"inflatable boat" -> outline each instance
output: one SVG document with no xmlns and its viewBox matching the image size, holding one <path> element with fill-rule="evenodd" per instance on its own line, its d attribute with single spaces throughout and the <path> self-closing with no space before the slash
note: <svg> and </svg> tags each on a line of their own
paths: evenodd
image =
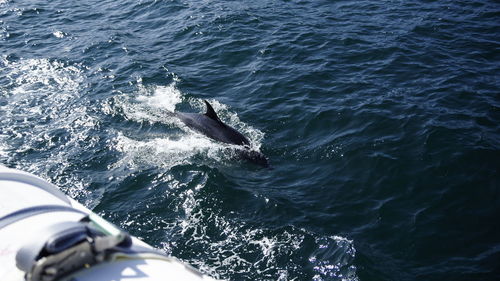
<svg viewBox="0 0 500 281">
<path fill-rule="evenodd" d="M 64 280 L 70 281 L 131 280 L 136 281 L 169 280 L 188 281 L 215 280 L 174 258 L 169 257 L 103 219 L 64 194 L 54 186 L 41 178 L 25 172 L 0 166 L 0 281 L 41 281 Z"/>
</svg>

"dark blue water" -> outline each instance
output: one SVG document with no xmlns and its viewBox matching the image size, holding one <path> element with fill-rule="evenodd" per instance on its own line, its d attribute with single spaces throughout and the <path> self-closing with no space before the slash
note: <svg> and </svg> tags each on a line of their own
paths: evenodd
<svg viewBox="0 0 500 281">
<path fill-rule="evenodd" d="M 136 1 L 0 1 L 0 164 L 26 170 L 49 180 L 88 207 L 147 242 L 213 276 L 233 280 L 498 280 L 500 273 L 500 4 L 496 1 Z M 166 113 L 170 110 L 204 112 L 203 99 L 209 99 L 222 120 L 246 134 L 254 147 L 267 155 L 274 169 L 265 169 L 235 158 L 234 149 L 193 132 Z"/>
</svg>

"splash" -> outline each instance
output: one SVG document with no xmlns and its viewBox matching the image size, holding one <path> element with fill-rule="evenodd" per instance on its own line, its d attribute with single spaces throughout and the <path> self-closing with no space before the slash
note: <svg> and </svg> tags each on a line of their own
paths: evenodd
<svg viewBox="0 0 500 281">
<path fill-rule="evenodd" d="M 139 83 L 138 92 L 132 95 L 121 94 L 113 97 L 112 105 L 102 111 L 109 114 L 122 116 L 126 120 L 141 124 L 156 125 L 160 124 L 169 130 L 165 133 L 154 132 L 145 132 L 117 131 L 115 140 L 113 143 L 114 149 L 123 153 L 122 159 L 116 163 L 114 167 L 125 165 L 133 167 L 142 166 L 160 166 L 164 168 L 172 167 L 176 165 L 192 163 L 192 158 L 199 157 L 206 159 L 205 163 L 214 162 L 223 162 L 235 156 L 234 146 L 217 142 L 201 134 L 190 129 L 171 114 L 179 105 L 188 105 L 195 109 L 195 113 L 205 111 L 203 100 L 192 97 L 188 97 L 178 90 L 175 81 L 167 86 L 155 86 L 147 87 Z M 241 121 L 236 113 L 230 111 L 227 105 L 222 104 L 215 100 L 209 100 L 223 121 L 231 126 L 236 128 L 248 137 L 253 147 L 258 149 L 264 136 L 262 132 Z"/>
<path fill-rule="evenodd" d="M 114 148 L 123 154 L 121 159 L 110 167 L 111 169 L 124 166 L 133 169 L 140 167 L 149 166 L 160 167 L 164 169 L 168 169 L 174 166 L 184 164 L 189 164 L 191 158 L 200 154 L 204 154 L 213 159 L 221 161 L 219 150 L 223 148 L 214 144 L 207 139 L 197 135 L 184 135 L 177 137 L 165 137 L 137 140 L 125 136 L 119 132 L 117 138 L 115 139 Z"/>
<path fill-rule="evenodd" d="M 89 131 L 97 126 L 97 120 L 88 114 L 86 106 L 74 101 L 81 98 L 82 83 L 85 78 L 83 65 L 71 65 L 59 61 L 43 59 L 21 59 L 17 61 L 10 61 L 6 59 L 0 60 L 0 79 L 7 81 L 0 86 L 0 125 L 2 129 L 0 133 L 0 146 L 2 162 L 8 163 L 12 166 L 32 172 L 51 181 L 61 187 L 73 197 L 84 197 L 86 182 L 70 172 L 72 164 L 70 159 L 74 158 L 97 140 L 89 137 Z"/>
<path fill-rule="evenodd" d="M 125 119 L 140 123 L 146 122 L 149 123 L 169 123 L 173 122 L 174 118 L 170 118 L 169 113 L 174 111 L 177 104 L 182 102 L 183 97 L 180 91 L 175 86 L 175 82 L 167 86 L 146 87 L 139 83 L 137 93 L 131 96 L 123 94 L 113 97 L 113 104 L 115 104 L 115 108 L 109 107 L 105 108 L 103 112 L 113 115 L 118 115 L 122 114 Z"/>
<path fill-rule="evenodd" d="M 276 280 L 313 280 L 317 281 L 328 280 L 357 281 L 356 268 L 353 263 L 356 252 L 352 241 L 340 236 L 323 236 L 313 232 L 291 226 L 272 228 L 253 225 L 218 213 L 216 208 L 207 206 L 207 198 L 203 198 L 202 188 L 190 188 L 180 192 L 172 191 L 175 195 L 177 209 L 172 210 L 179 214 L 175 223 L 165 224 L 164 231 L 168 232 L 170 239 L 162 244 L 163 250 L 182 258 L 184 250 L 176 251 L 178 244 L 183 248 L 187 248 L 188 253 L 185 261 L 194 265 L 210 275 L 220 279 L 228 278 L 241 279 Z M 304 261 L 304 255 L 309 257 Z"/>
<path fill-rule="evenodd" d="M 67 34 L 61 31 L 55 31 L 51 34 L 57 38 L 63 38 L 67 36 Z"/>
</svg>

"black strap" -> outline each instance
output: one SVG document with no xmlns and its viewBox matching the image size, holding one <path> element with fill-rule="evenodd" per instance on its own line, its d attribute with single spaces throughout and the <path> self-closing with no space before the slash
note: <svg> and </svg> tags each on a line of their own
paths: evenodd
<svg viewBox="0 0 500 281">
<path fill-rule="evenodd" d="M 11 224 L 26 218 L 45 213 L 54 212 L 70 212 L 88 215 L 84 212 L 73 208 L 73 207 L 61 205 L 40 205 L 38 206 L 30 207 L 18 210 L 5 216 L 0 218 L 0 229 L 1 229 Z"/>
<path fill-rule="evenodd" d="M 28 281 L 55 281 L 73 272 L 107 260 L 115 253 L 131 246 L 122 244 L 129 238 L 128 234 L 115 236 L 109 235 L 105 235 L 92 227 L 93 221 L 82 220 L 84 221 L 67 221 L 50 225 L 38 231 L 36 237 L 20 248 L 16 255 L 16 264 L 19 269 L 26 273 L 25 279 Z"/>
</svg>

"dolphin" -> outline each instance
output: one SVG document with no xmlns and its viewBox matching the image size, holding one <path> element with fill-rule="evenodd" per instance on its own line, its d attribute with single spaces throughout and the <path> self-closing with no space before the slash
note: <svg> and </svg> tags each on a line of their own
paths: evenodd
<svg viewBox="0 0 500 281">
<path fill-rule="evenodd" d="M 181 121 L 187 126 L 193 130 L 201 133 L 210 138 L 224 143 L 237 145 L 243 148 L 236 151 L 240 157 L 262 166 L 269 167 L 269 164 L 266 156 L 260 152 L 250 148 L 250 143 L 248 139 L 235 129 L 221 121 L 213 108 L 207 100 L 204 100 L 206 107 L 206 113 L 203 114 L 195 113 L 173 112 L 173 115 Z"/>
</svg>

